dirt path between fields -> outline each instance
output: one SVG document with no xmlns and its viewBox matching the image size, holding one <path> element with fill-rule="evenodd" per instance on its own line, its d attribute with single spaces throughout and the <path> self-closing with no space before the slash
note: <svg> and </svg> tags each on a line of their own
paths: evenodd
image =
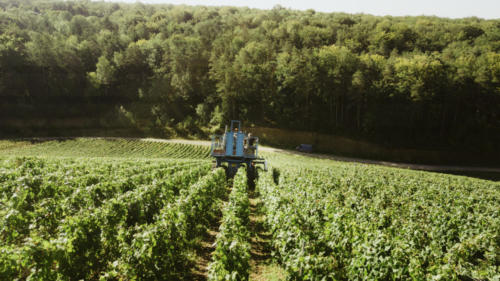
<svg viewBox="0 0 500 281">
<path fill-rule="evenodd" d="M 327 154 L 305 153 L 292 150 L 275 148 L 264 146 L 260 146 L 259 151 L 269 152 L 284 153 L 294 155 L 299 155 L 322 159 L 327 159 L 339 161 L 379 165 L 391 167 L 438 172 L 473 173 L 500 173 L 500 168 L 490 167 L 458 166 L 413 164 L 386 161 L 372 160 L 352 157 L 334 156 L 336 155 Z M 112 139 L 116 140 L 121 139 L 125 139 L 156 142 L 162 142 L 179 143 L 197 145 L 204 145 L 209 146 L 211 142 L 204 140 L 171 139 L 143 138 L 104 137 L 103 137 L 92 137 L 95 139 Z M 65 139 L 86 138 L 88 137 L 68 137 L 66 138 L 32 138 L 34 139 L 44 141 Z M 31 139 L 22 139 L 26 141 Z"/>
<path fill-rule="evenodd" d="M 270 235 L 265 231 L 264 224 L 264 215 L 260 211 L 260 207 L 261 203 L 258 194 L 254 191 L 249 191 L 250 207 L 250 221 L 251 243 L 250 277 L 250 280 L 260 280 L 259 276 L 260 277 L 263 265 L 271 259 L 270 251 Z"/>
<path fill-rule="evenodd" d="M 222 220 L 222 212 L 220 212 L 217 217 L 213 218 L 208 227 L 206 235 L 201 239 L 199 246 L 200 247 L 195 250 L 197 258 L 196 257 L 195 265 L 192 269 L 190 273 L 192 275 L 188 280 L 200 281 L 204 281 L 208 280 L 208 267 L 212 259 L 212 255 L 215 250 L 216 244 L 215 244 L 219 230 L 220 225 Z M 227 197 L 230 191 L 230 187 L 226 184 L 226 197 L 221 199 L 226 203 L 228 199 Z M 222 208 L 222 205 L 219 206 Z"/>
<path fill-rule="evenodd" d="M 496 173 L 500 173 L 500 168 L 486 167 L 460 166 L 434 165 L 404 163 L 385 161 L 364 159 L 351 157 L 347 157 L 324 154 L 320 154 L 304 153 L 290 150 L 286 150 L 271 148 L 272 151 L 290 154 L 300 155 L 317 158 L 323 159 L 327 159 L 346 162 L 350 162 L 379 165 L 400 168 L 404 168 L 408 169 L 429 171 L 440 172 L 479 172 Z"/>
<path fill-rule="evenodd" d="M 282 149 L 264 146 L 259 146 L 260 151 L 280 153 L 310 157 L 322 159 L 327 159 L 346 162 L 350 162 L 379 165 L 399 168 L 403 168 L 417 170 L 421 170 L 439 172 L 477 172 L 500 173 L 500 168 L 486 167 L 457 166 L 437 165 L 429 165 L 393 162 L 364 159 L 359 158 L 338 156 L 326 154 L 305 153 L 292 150 Z M 210 141 L 196 140 L 173 139 L 169 140 L 147 138 L 149 139 L 140 139 L 142 140 L 149 141 L 168 142 L 189 144 L 198 145 L 210 145 Z"/>
<path fill-rule="evenodd" d="M 215 245 L 216 237 L 219 231 L 219 224 L 214 224 L 209 227 L 206 235 L 200 243 L 200 247 L 196 251 L 197 258 L 196 261 L 195 266 L 192 270 L 191 274 L 194 281 L 204 281 L 208 279 L 208 266 L 211 261 L 212 254 L 215 249 Z"/>
<path fill-rule="evenodd" d="M 249 276 L 249 281 L 286 280 L 285 276 L 286 274 L 282 267 L 278 265 L 271 255 L 271 234 L 265 225 L 265 215 L 262 208 L 262 201 L 257 190 L 249 190 L 250 210 L 250 223 L 249 227 L 251 235 L 251 254 Z"/>
</svg>

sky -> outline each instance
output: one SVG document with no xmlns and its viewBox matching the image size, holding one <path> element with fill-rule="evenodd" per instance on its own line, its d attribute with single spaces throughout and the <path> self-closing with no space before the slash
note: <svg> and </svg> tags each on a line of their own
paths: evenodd
<svg viewBox="0 0 500 281">
<path fill-rule="evenodd" d="M 410 15 L 415 16 L 422 15 L 455 18 L 471 17 L 472 16 L 489 19 L 496 19 L 500 18 L 500 0 L 344 0 L 340 1 L 336 0 L 232 0 L 120 0 L 124 2 L 162 3 L 195 5 L 218 6 L 231 6 L 246 7 L 264 9 L 271 9 L 276 5 L 280 5 L 284 7 L 299 10 L 313 9 L 320 12 L 332 12 L 361 13 L 385 16 L 385 15 L 400 16 Z"/>
</svg>

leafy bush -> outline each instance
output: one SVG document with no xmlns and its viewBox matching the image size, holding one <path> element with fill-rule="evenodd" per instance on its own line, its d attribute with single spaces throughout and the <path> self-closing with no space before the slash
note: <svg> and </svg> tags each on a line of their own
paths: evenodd
<svg viewBox="0 0 500 281">
<path fill-rule="evenodd" d="M 0 178 L 2 183 L 0 191 L 0 222 L 1 252 L 0 273 L 1 279 L 75 279 L 96 280 L 100 278 L 143 279 L 181 279 L 188 275 L 192 261 L 191 254 L 206 229 L 205 222 L 211 220 L 219 210 L 219 203 L 225 192 L 225 173 L 221 168 L 207 175 L 210 167 L 209 163 L 203 160 L 126 161 L 113 159 L 95 159 L 84 162 L 68 159 L 13 158 L 0 161 Z"/>
<path fill-rule="evenodd" d="M 469 178 L 368 166 L 339 164 L 307 167 L 275 161 L 281 168 L 277 186 L 271 173 L 261 173 L 257 187 L 262 196 L 267 216 L 267 224 L 273 234 L 272 241 L 275 254 L 281 261 L 292 280 L 437 280 L 494 279 L 499 277 L 500 245 L 499 241 L 500 225 L 500 186 L 495 182 L 473 180 Z"/>
<path fill-rule="evenodd" d="M 240 168 L 234 178 L 233 188 L 229 197 L 229 201 L 223 209 L 223 219 L 219 229 L 216 242 L 216 248 L 213 254 L 213 260 L 209 267 L 209 280 L 248 280 L 249 275 L 250 245 L 249 219 L 250 211 L 250 204 L 247 191 L 247 181 L 245 169 Z"/>
</svg>

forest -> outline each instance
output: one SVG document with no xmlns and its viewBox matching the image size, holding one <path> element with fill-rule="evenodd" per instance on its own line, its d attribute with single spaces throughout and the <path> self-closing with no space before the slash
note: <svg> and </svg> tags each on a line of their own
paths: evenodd
<svg viewBox="0 0 500 281">
<path fill-rule="evenodd" d="M 218 130 L 232 118 L 257 126 L 315 132 L 364 140 L 392 147 L 478 151 L 499 151 L 500 144 L 500 20 L 486 20 L 478 18 L 453 19 L 423 16 L 415 17 L 383 17 L 364 14 L 323 13 L 312 10 L 298 11 L 276 6 L 271 10 L 243 8 L 112 3 L 83 1 L 35 1 L 7 0 L 0 3 L 0 135 L 20 136 L 49 133 L 46 121 L 37 129 L 35 125 L 39 120 L 67 120 L 60 125 L 69 128 L 81 125 L 103 129 L 127 128 L 141 135 L 163 137 L 193 135 L 204 137 Z"/>
</svg>

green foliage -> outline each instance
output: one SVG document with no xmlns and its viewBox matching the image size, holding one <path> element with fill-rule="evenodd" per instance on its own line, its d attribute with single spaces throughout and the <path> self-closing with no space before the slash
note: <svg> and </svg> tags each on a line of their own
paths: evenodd
<svg viewBox="0 0 500 281">
<path fill-rule="evenodd" d="M 500 248 L 498 237 L 500 223 L 498 215 L 500 192 L 500 186 L 494 182 L 473 180 L 469 178 L 364 165 L 335 163 L 327 161 L 275 156 L 272 160 L 274 167 L 273 172 L 261 173 L 257 185 L 263 200 L 267 216 L 266 221 L 272 235 L 272 243 L 275 255 L 286 269 L 291 280 L 433 280 L 498 279 L 498 263 Z"/>
<path fill-rule="evenodd" d="M 248 280 L 249 275 L 250 245 L 249 219 L 250 211 L 250 206 L 247 189 L 246 169 L 240 168 L 235 177 L 233 183 L 233 188 L 229 196 L 229 202 L 223 208 L 223 217 L 215 243 L 216 247 L 212 257 L 213 261 L 209 266 L 209 280 Z"/>
<path fill-rule="evenodd" d="M 234 179 L 228 202 L 222 203 L 228 191 L 224 169 L 210 170 L 210 161 L 206 159 L 206 147 L 167 144 L 150 141 L 104 140 L 75 140 L 33 143 L 0 141 L 0 279 L 69 280 L 75 279 L 96 280 L 191 280 L 190 270 L 193 266 L 193 254 L 206 234 L 207 228 L 222 213 L 222 219 L 209 269 L 209 280 L 248 280 L 250 255 L 250 207 L 245 169 L 240 169 Z M 260 171 L 256 187 L 260 195 L 275 262 L 286 271 L 289 280 L 494 280 L 498 278 L 500 218 L 500 183 L 465 177 L 319 159 L 287 154 L 262 152 L 272 166 L 269 172 Z M 158 152 L 160 158 L 150 157 Z"/>
<path fill-rule="evenodd" d="M 495 151 L 500 143 L 499 103 L 500 91 L 498 56 L 500 49 L 499 21 L 473 18 L 453 19 L 430 17 L 383 17 L 287 10 L 282 7 L 268 11 L 244 8 L 172 6 L 78 1 L 37 1 L 25 2 L 13 1 L 2 5 L 0 13 L 0 95 L 5 101 L 0 107 L 0 121 L 8 120 L 2 130 L 13 134 L 47 133 L 46 127 L 55 120 L 64 120 L 54 128 L 64 130 L 118 128 L 144 135 L 206 135 L 231 119 L 240 119 L 256 125 L 351 136 L 395 146 L 443 148 Z"/>
<path fill-rule="evenodd" d="M 9 158 L 0 160 L 0 175 L 2 186 L 0 191 L 1 213 L 0 227 L 1 247 L 0 277 L 11 279 L 21 278 L 36 279 L 77 279 L 96 280 L 100 278 L 153 279 L 182 279 L 190 274 L 188 270 L 192 262 L 191 253 L 206 230 L 207 224 L 217 213 L 219 202 L 225 191 L 225 174 L 222 168 L 207 175 L 210 165 L 202 160 L 125 161 L 114 159 L 89 159 L 84 162 L 72 159 Z"/>
<path fill-rule="evenodd" d="M 46 157 L 98 157 L 142 159 L 172 158 L 177 159 L 209 159 L 210 148 L 206 146 L 185 144 L 172 142 L 164 142 L 160 140 L 134 139 L 122 139 L 77 138 L 65 140 L 63 139 L 57 140 L 50 140 L 31 143 L 12 141 L 3 141 L 5 144 L 0 141 L 0 156 L 32 156 L 34 155 Z"/>
<path fill-rule="evenodd" d="M 96 72 L 93 72 L 89 73 L 89 79 L 98 87 L 101 85 L 105 86 L 111 84 L 114 78 L 114 74 L 116 70 L 114 66 L 107 60 L 105 56 L 100 56 L 96 65 Z"/>
</svg>

